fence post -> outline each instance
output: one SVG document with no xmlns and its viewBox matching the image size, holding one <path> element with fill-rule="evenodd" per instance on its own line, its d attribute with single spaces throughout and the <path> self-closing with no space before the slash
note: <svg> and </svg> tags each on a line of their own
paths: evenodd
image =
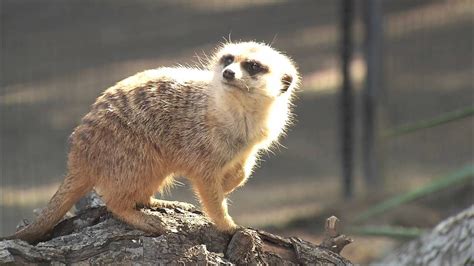
<svg viewBox="0 0 474 266">
<path fill-rule="evenodd" d="M 377 95 L 381 90 L 381 78 L 383 74 L 382 51 L 383 25 L 381 5 L 382 1 L 376 0 L 364 0 L 364 14 L 365 37 L 364 52 L 367 69 L 365 86 L 362 93 L 362 143 L 363 165 L 363 171 L 367 187 L 371 188 L 379 186 L 381 181 L 377 176 L 378 167 L 377 162 L 378 159 L 376 154 L 377 148 L 376 122 L 377 116 Z"/>
<path fill-rule="evenodd" d="M 340 24 L 341 40 L 341 63 L 342 85 L 340 97 L 340 130 L 341 146 L 342 172 L 343 194 L 345 198 L 351 198 L 353 195 L 353 143 L 353 96 L 351 79 L 350 74 L 350 65 L 352 57 L 353 44 L 352 43 L 352 33 L 354 4 L 354 0 L 341 0 L 341 20 Z"/>
</svg>

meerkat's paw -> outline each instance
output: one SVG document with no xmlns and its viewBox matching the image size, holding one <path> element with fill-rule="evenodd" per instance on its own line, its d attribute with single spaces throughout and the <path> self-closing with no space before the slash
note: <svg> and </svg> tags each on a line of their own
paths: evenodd
<svg viewBox="0 0 474 266">
<path fill-rule="evenodd" d="M 214 223 L 217 229 L 221 232 L 227 233 L 229 234 L 233 234 L 241 228 L 243 227 L 239 226 L 233 222 L 234 221 L 230 218 L 231 219 L 226 219 L 222 221 L 217 221 Z"/>
<path fill-rule="evenodd" d="M 228 228 L 221 231 L 227 233 L 231 235 L 235 234 L 236 232 L 243 229 L 243 227 L 235 225 L 233 226 Z"/>
<path fill-rule="evenodd" d="M 147 210 L 138 210 L 129 208 L 122 209 L 109 207 L 115 217 L 131 226 L 135 228 L 154 235 L 161 235 L 165 233 L 170 231 L 169 226 L 158 216 L 151 213 Z"/>
<path fill-rule="evenodd" d="M 190 211 L 194 211 L 198 209 L 192 204 L 186 203 L 185 202 L 169 201 L 168 203 L 167 201 L 166 207 L 171 208 L 179 208 L 183 210 Z"/>
<path fill-rule="evenodd" d="M 171 230 L 166 223 L 165 223 L 160 219 L 157 217 L 151 216 L 146 219 L 139 225 L 137 227 L 142 230 L 148 233 L 159 235 L 161 235 Z"/>
<path fill-rule="evenodd" d="M 188 211 L 194 211 L 198 209 L 193 205 L 188 203 L 175 201 L 171 201 L 161 200 L 153 198 L 150 202 L 150 206 L 154 208 L 173 208 L 171 209 L 177 208 Z"/>
<path fill-rule="evenodd" d="M 246 227 L 240 225 L 236 225 L 236 226 L 231 229 L 231 230 L 225 232 L 231 235 L 233 235 L 238 232 L 247 229 Z"/>
</svg>

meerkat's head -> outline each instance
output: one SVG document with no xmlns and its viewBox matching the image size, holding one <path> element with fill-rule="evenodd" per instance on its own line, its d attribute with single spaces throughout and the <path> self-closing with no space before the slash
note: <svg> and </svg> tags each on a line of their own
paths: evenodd
<svg viewBox="0 0 474 266">
<path fill-rule="evenodd" d="M 262 95 L 270 98 L 274 98 L 291 95 L 292 91 L 298 86 L 299 80 L 298 72 L 291 59 L 267 45 L 262 43 L 250 42 L 241 42 L 239 43 L 227 43 L 222 46 L 212 58 L 209 66 L 210 70 L 214 72 L 213 82 L 223 84 L 220 86 L 227 90 L 237 93 L 255 95 Z"/>
</svg>

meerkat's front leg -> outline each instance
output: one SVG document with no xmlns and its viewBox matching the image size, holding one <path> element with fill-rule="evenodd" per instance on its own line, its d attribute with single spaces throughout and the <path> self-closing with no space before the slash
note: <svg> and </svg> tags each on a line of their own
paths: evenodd
<svg viewBox="0 0 474 266">
<path fill-rule="evenodd" d="M 244 162 L 235 164 L 235 166 L 231 167 L 224 175 L 222 182 L 222 187 L 225 195 L 227 195 L 234 191 L 237 187 L 243 186 L 251 174 L 253 167 L 255 163 L 255 156 L 252 156 Z"/>
<path fill-rule="evenodd" d="M 232 168 L 224 174 L 224 176 L 222 180 L 222 188 L 225 195 L 227 195 L 234 191 L 236 188 L 242 186 L 245 182 L 248 177 L 242 165 L 238 163 L 238 165 Z"/>
<path fill-rule="evenodd" d="M 206 179 L 193 180 L 193 186 L 197 193 L 201 202 L 204 211 L 208 216 L 214 223 L 218 230 L 230 233 L 234 233 L 238 227 L 228 213 L 227 204 L 222 187 L 220 183 L 218 178 L 204 178 Z"/>
</svg>

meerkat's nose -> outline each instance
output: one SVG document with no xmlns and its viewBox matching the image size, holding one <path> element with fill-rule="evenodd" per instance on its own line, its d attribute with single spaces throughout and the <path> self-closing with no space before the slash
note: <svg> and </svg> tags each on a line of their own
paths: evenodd
<svg viewBox="0 0 474 266">
<path fill-rule="evenodd" d="M 224 70 L 223 75 L 224 78 L 229 81 L 235 79 L 235 72 L 229 69 L 225 69 L 227 70 Z"/>
</svg>

